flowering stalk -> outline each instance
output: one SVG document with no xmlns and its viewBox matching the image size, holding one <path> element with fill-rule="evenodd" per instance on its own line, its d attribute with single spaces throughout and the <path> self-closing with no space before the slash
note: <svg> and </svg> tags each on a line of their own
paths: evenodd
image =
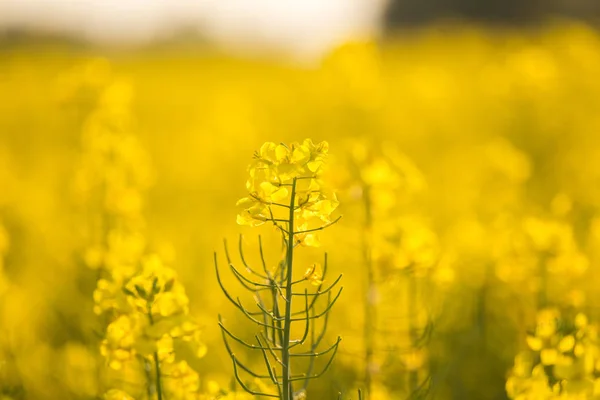
<svg viewBox="0 0 600 400">
<path fill-rule="evenodd" d="M 158 400 L 162 400 L 162 394 L 161 373 L 160 362 L 158 352 L 156 349 L 153 354 L 153 358 L 154 362 L 156 378 L 156 391 Z M 152 305 L 154 300 L 153 296 L 148 299 L 146 304 L 147 310 L 147 314 L 149 322 L 151 327 L 154 326 L 154 319 L 152 315 Z M 157 287 L 158 279 L 154 277 L 152 288 L 152 293 L 158 292 Z"/>
<path fill-rule="evenodd" d="M 283 379 L 283 399 L 288 400 L 292 398 L 293 394 L 293 389 L 290 380 L 290 349 L 291 321 L 292 299 L 293 254 L 294 248 L 294 218 L 295 198 L 297 178 L 293 178 L 290 200 L 289 211 L 289 233 L 287 239 L 286 264 L 287 268 L 286 287 L 285 317 L 283 338 L 282 347 Z"/>
<path fill-rule="evenodd" d="M 83 253 L 83 260 L 87 267 L 95 270 L 97 288 L 94 293 L 94 312 L 99 315 L 98 336 L 102 336 L 107 327 L 114 319 L 115 315 L 101 308 L 108 291 L 118 292 L 119 285 L 129 273 L 130 265 L 136 262 L 141 236 L 140 227 L 143 223 L 141 208 L 143 191 L 150 185 L 150 173 L 146 154 L 132 130 L 132 120 L 131 103 L 133 91 L 129 83 L 107 74 L 90 88 L 88 82 L 80 82 L 81 89 L 94 93 L 85 114 L 81 138 L 81 157 L 74 181 L 74 188 L 89 222 L 86 243 L 87 247 Z M 97 370 L 97 386 L 101 393 L 110 380 L 99 358 Z M 96 60 L 88 63 L 84 69 L 110 69 L 108 62 Z M 95 336 L 90 342 L 97 341 Z"/>
<path fill-rule="evenodd" d="M 418 347 L 419 334 L 418 331 L 418 323 L 416 319 L 418 311 L 418 289 L 417 287 L 418 281 L 412 271 L 408 271 L 407 300 L 408 329 L 410 346 L 411 350 Z M 411 396 L 417 392 L 419 380 L 417 369 L 410 369 L 408 373 L 408 392 Z"/>
<path fill-rule="evenodd" d="M 305 395 L 309 381 L 323 375 L 331 365 L 337 351 L 341 338 L 325 350 L 317 351 L 325 333 L 330 311 L 341 294 L 343 288 L 336 289 L 342 275 L 325 289 L 323 284 L 327 271 L 327 255 L 322 268 L 318 262 L 309 267 L 303 277 L 294 278 L 294 253 L 297 246 L 317 246 L 319 242 L 318 232 L 336 223 L 339 219 L 331 220 L 330 216 L 338 204 L 334 194 L 324 190 L 320 177 L 328 148 L 326 141 L 317 145 L 306 139 L 302 144 L 294 143 L 289 146 L 266 143 L 255 155 L 255 161 L 249 168 L 250 176 L 247 185 L 250 195 L 237 203 L 245 207 L 238 216 L 238 224 L 257 226 L 270 221 L 281 234 L 285 249 L 284 256 L 275 269 L 270 269 L 264 256 L 262 241 L 259 236 L 259 251 L 263 272 L 259 272 L 247 263 L 240 236 L 239 251 L 241 261 L 251 278 L 245 276 L 233 264 L 225 243 L 225 253 L 229 266 L 235 277 L 242 286 L 253 293 L 257 310 L 250 310 L 243 306 L 240 299 L 232 296 L 225 287 L 221 278 L 215 252 L 215 266 L 218 282 L 227 299 L 262 331 L 254 336 L 255 343 L 242 339 L 231 332 L 218 317 L 225 346 L 232 360 L 235 378 L 245 391 L 251 394 L 289 400 Z M 230 339 L 248 349 L 261 351 L 266 371 L 262 373 L 254 371 L 238 359 L 231 346 Z M 294 373 L 293 360 L 310 359 L 303 373 Z M 315 359 L 322 355 L 328 355 L 328 361 L 320 372 L 314 373 Z M 293 327 L 300 323 L 303 329 L 300 338 L 292 340 Z M 254 378 L 255 389 L 241 378 L 240 370 Z M 303 298 L 303 308 L 294 310 L 294 299 Z M 315 291 L 296 289 L 303 284 L 317 286 Z M 260 381 L 267 380 L 274 386 L 273 390 Z M 294 387 L 295 382 L 301 382 L 301 388 L 295 392 Z M 327 299 L 324 305 L 319 301 L 325 294 Z M 318 334 L 316 326 L 320 320 L 320 326 Z M 304 351 L 295 350 L 304 346 Z"/>
<path fill-rule="evenodd" d="M 436 244 L 435 235 L 422 225 L 405 217 L 406 221 L 397 216 L 399 212 L 405 215 L 406 211 L 401 205 L 423 186 L 422 177 L 412 162 L 388 144 L 380 148 L 360 141 L 353 141 L 351 145 L 348 165 L 351 175 L 348 185 L 351 194 L 360 196 L 363 221 L 359 229 L 363 268 L 365 272 L 363 341 L 364 345 L 364 385 L 366 397 L 377 397 L 377 369 L 378 343 L 390 342 L 389 337 L 381 341 L 381 325 L 386 324 L 385 333 L 393 333 L 395 337 L 403 337 L 401 357 L 406 368 L 406 392 L 413 397 L 424 391 L 426 382 L 419 382 L 419 373 L 423 368 L 417 360 L 423 358 L 423 343 L 429 333 L 430 324 L 424 328 L 420 324 L 418 316 L 423 304 L 418 295 L 419 278 L 426 275 L 435 262 Z M 393 296 L 393 304 L 385 304 L 380 298 L 387 289 L 386 282 L 395 281 L 392 275 L 397 275 L 405 285 L 402 291 L 404 303 L 401 308 L 403 329 L 392 328 L 391 314 L 383 307 L 392 306 L 398 312 L 398 295 Z M 379 315 L 385 316 L 386 320 L 379 320 Z"/>
<path fill-rule="evenodd" d="M 189 315 L 187 296 L 174 271 L 156 254 L 149 254 L 143 232 L 144 220 L 142 210 L 143 192 L 149 185 L 151 176 L 149 159 L 133 130 L 133 113 L 131 109 L 133 89 L 129 83 L 118 79 L 111 79 L 98 89 L 98 95 L 84 125 L 82 137 L 82 157 L 75 183 L 83 204 L 90 216 L 90 239 L 83 258 L 88 267 L 96 270 L 97 281 L 94 293 L 94 311 L 102 322 L 103 339 L 100 344 L 100 350 L 109 369 L 99 368 L 99 387 L 123 386 L 104 392 L 104 399 L 129 399 L 128 391 L 138 392 L 141 387 L 149 400 L 156 394 L 159 400 L 166 396 L 172 398 L 198 394 L 199 378 L 185 361 L 175 362 L 174 341 L 185 342 L 199 358 L 205 353 L 205 346 L 201 343 L 199 327 Z M 144 395 L 135 393 L 136 399 Z M 117 380 L 114 371 L 119 371 Z M 151 370 L 154 365 L 155 378 Z"/>
<path fill-rule="evenodd" d="M 600 395 L 600 391 L 597 386 L 590 383 L 597 379 L 598 329 L 597 324 L 590 324 L 586 315 L 581 311 L 580 306 L 564 301 L 549 283 L 567 282 L 571 279 L 583 276 L 588 269 L 588 260 L 580 251 L 571 226 L 567 223 L 550 219 L 528 217 L 523 220 L 521 232 L 511 233 L 510 238 L 518 238 L 517 233 L 526 239 L 527 246 L 517 247 L 518 251 L 513 250 L 502 255 L 498 260 L 500 268 L 517 257 L 524 258 L 524 254 L 531 260 L 528 271 L 531 277 L 538 278 L 535 328 L 527 333 L 526 340 L 527 348 L 515 356 L 514 365 L 506 382 L 506 392 L 511 399 L 530 398 L 591 398 Z"/>
<path fill-rule="evenodd" d="M 377 308 L 375 304 L 374 294 L 376 290 L 375 272 L 373 263 L 371 246 L 372 242 L 372 208 L 371 191 L 369 186 L 363 187 L 363 200 L 365 216 L 364 227 L 364 234 L 362 239 L 363 257 L 367 275 L 366 284 L 366 290 L 364 315 L 365 315 L 364 329 L 365 351 L 365 370 L 364 374 L 365 386 L 365 391 L 368 398 L 372 390 L 372 372 L 374 361 L 373 362 L 375 343 L 375 334 L 374 329 L 377 318 Z"/>
<path fill-rule="evenodd" d="M 506 384 L 507 395 L 511 399 L 537 398 L 542 399 L 586 399 L 597 398 L 600 394 L 597 375 L 600 351 L 599 330 L 597 324 L 591 323 L 586 315 L 580 312 L 562 312 L 555 308 L 547 308 L 537 313 L 535 327 L 526 338 L 527 348 L 517 354 Z"/>
</svg>

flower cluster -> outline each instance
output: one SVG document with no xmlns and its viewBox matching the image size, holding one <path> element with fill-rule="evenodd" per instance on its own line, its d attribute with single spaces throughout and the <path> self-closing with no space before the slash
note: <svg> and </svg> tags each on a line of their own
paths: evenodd
<svg viewBox="0 0 600 400">
<path fill-rule="evenodd" d="M 164 265 L 155 254 L 145 258 L 140 269 L 121 289 L 123 297 L 120 302 L 124 308 L 120 310 L 122 314 L 108 325 L 106 337 L 102 343 L 102 352 L 109 362 L 109 366 L 114 369 L 120 369 L 124 361 L 133 360 L 138 356 L 151 358 L 157 351 L 162 362 L 171 362 L 175 361 L 173 346 L 174 341 L 180 341 L 188 346 L 193 353 L 201 358 L 207 350 L 201 340 L 199 327 L 189 315 L 188 305 L 189 301 L 182 285 L 177 281 L 175 272 Z"/>
<path fill-rule="evenodd" d="M 584 276 L 589 264 L 588 257 L 580 250 L 571 225 L 566 222 L 548 218 L 526 217 L 518 221 L 511 218 L 500 219 L 496 224 L 496 230 L 497 234 L 492 244 L 492 255 L 495 260 L 495 270 L 497 278 L 526 293 L 538 293 L 541 299 L 552 297 L 554 303 L 563 303 L 578 307 L 582 305 L 582 300 L 577 300 L 572 288 L 568 289 L 567 285 Z M 551 279 L 547 277 L 560 277 L 560 279 Z M 544 307 L 545 303 L 538 306 Z"/>
<path fill-rule="evenodd" d="M 394 271 L 409 270 L 414 271 L 421 276 L 434 267 L 439 257 L 440 250 L 437 236 L 421 218 L 407 217 L 380 224 L 376 232 L 374 240 L 377 245 L 373 247 L 373 258 L 380 272 L 384 277 Z"/>
<path fill-rule="evenodd" d="M 335 193 L 324 186 L 322 176 L 329 149 L 328 142 L 313 143 L 311 139 L 307 139 L 300 143 L 293 142 L 289 145 L 266 142 L 255 155 L 248 171 L 250 176 L 246 184 L 248 195 L 236 203 L 244 209 L 236 216 L 239 225 L 258 226 L 270 221 L 284 233 L 294 232 L 296 241 L 304 245 L 317 247 L 320 243 L 318 233 L 323 227 L 332 223 L 331 215 L 339 204 Z M 293 207 L 293 227 L 290 223 L 289 215 Z"/>
<path fill-rule="evenodd" d="M 317 233 L 338 221 L 340 217 L 332 221 L 331 215 L 339 205 L 335 193 L 324 187 L 322 176 L 329 149 L 327 141 L 316 144 L 307 138 L 301 144 L 294 142 L 289 145 L 267 142 L 258 151 L 248 169 L 250 176 L 246 184 L 248 195 L 237 202 L 243 209 L 236 218 L 240 225 L 259 226 L 270 221 L 282 235 L 284 249 L 276 271 L 270 273 L 264 254 L 262 241 L 259 237 L 259 251 L 265 275 L 256 272 L 246 263 L 241 237 L 239 248 L 241 260 L 251 278 L 246 277 L 237 269 L 232 261 L 225 241 L 225 252 L 229 267 L 243 287 L 253 293 L 258 310 L 249 311 L 238 298 L 236 302 L 223 283 L 216 253 L 214 258 L 215 268 L 219 285 L 228 300 L 255 324 L 262 326 L 260 336 L 255 336 L 259 346 L 254 345 L 235 335 L 219 320 L 225 346 L 233 364 L 235 379 L 245 391 L 252 395 L 274 397 L 284 400 L 304 399 L 309 382 L 322 376 L 331 365 L 338 349 L 341 337 L 326 350 L 318 351 L 326 330 L 329 313 L 341 294 L 343 287 L 337 288 L 341 275 L 324 290 L 323 285 L 327 271 L 327 254 L 323 264 L 313 263 L 305 271 L 302 279 L 296 279 L 294 271 L 295 250 L 298 245 L 318 246 L 320 242 Z M 261 350 L 268 375 L 258 373 L 239 360 L 230 343 L 230 338 L 250 350 Z M 315 371 L 315 359 L 327 353 L 328 360 L 320 373 Z M 240 375 L 241 370 L 253 377 L 252 383 L 245 382 Z M 291 339 L 300 333 L 297 322 L 304 324 L 302 339 Z M 304 287 L 304 293 L 296 287 L 303 284 L 314 286 L 314 291 Z M 300 357 L 311 361 L 301 366 L 295 360 Z M 262 292 L 268 289 L 272 295 L 268 300 Z M 293 305 L 300 301 L 305 305 L 303 309 Z M 300 354 L 294 347 L 303 345 L 304 349 Z M 252 316 L 262 314 L 264 323 Z M 324 294 L 328 294 L 326 303 L 320 308 L 325 299 Z M 303 371 L 301 376 L 297 371 L 300 367 Z M 297 382 L 299 375 L 304 382 Z"/>
<path fill-rule="evenodd" d="M 348 145 L 350 158 L 349 169 L 351 176 L 346 178 L 351 194 L 364 200 L 368 197 L 374 217 L 386 218 L 392 212 L 400 206 L 403 206 L 427 186 L 423 175 L 411 159 L 401 152 L 391 143 L 386 143 L 376 146 L 363 141 L 354 140 Z"/>
<path fill-rule="evenodd" d="M 185 361 L 179 361 L 165 364 L 163 371 L 165 378 L 164 382 L 165 382 L 164 388 L 167 398 L 181 400 L 196 400 L 200 399 L 200 380 L 197 372 L 190 367 Z"/>
<path fill-rule="evenodd" d="M 518 354 L 506 384 L 506 389 L 510 398 L 515 400 L 540 399 L 587 399 L 600 397 L 600 344 L 598 327 L 590 322 L 582 312 L 570 318 L 565 317 L 557 308 L 541 309 L 537 315 L 537 323 L 535 329 L 527 338 L 528 349 Z"/>
<path fill-rule="evenodd" d="M 411 160 L 390 143 L 375 144 L 362 140 L 353 140 L 348 143 L 348 159 L 338 175 L 346 188 L 348 197 L 355 200 L 363 215 L 361 226 L 356 228 L 363 257 L 360 268 L 365 271 L 366 282 L 364 296 L 366 304 L 364 311 L 365 329 L 363 338 L 364 354 L 364 373 L 365 389 L 370 397 L 375 397 L 386 369 L 392 369 L 394 365 L 402 369 L 405 382 L 404 389 L 395 389 L 401 397 L 418 397 L 428 378 L 429 358 L 427 348 L 427 334 L 431 317 L 426 298 L 418 288 L 428 283 L 432 270 L 438 263 L 440 248 L 437 236 L 415 206 L 417 196 L 423 194 L 426 183 L 421 172 Z M 392 335 L 379 335 L 378 330 L 395 333 Z M 380 350 L 383 346 L 394 350 L 386 353 Z M 402 323 L 391 323 L 391 319 Z"/>
<path fill-rule="evenodd" d="M 121 225 L 130 229 L 138 229 L 143 223 L 142 213 L 143 201 L 143 193 L 150 185 L 153 178 L 149 158 L 135 133 L 135 127 L 131 110 L 133 98 L 133 87 L 128 81 L 115 79 L 110 81 L 99 91 L 97 101 L 84 122 L 82 136 L 82 154 L 79 168 L 74 181 L 75 192 L 82 203 L 86 205 L 91 213 L 98 209 L 105 210 L 105 217 L 111 216 L 118 219 Z M 107 230 L 115 221 L 96 219 L 92 223 Z"/>
<path fill-rule="evenodd" d="M 96 98 L 83 126 L 81 163 L 75 181 L 75 188 L 90 222 L 87 234 L 89 246 L 84 250 L 82 259 L 85 265 L 97 271 L 97 284 L 93 295 L 95 312 L 103 322 L 104 337 L 100 344 L 100 350 L 110 370 L 125 373 L 131 370 L 145 371 L 146 383 L 138 382 L 138 388 L 116 388 L 110 378 L 99 386 L 114 387 L 105 394 L 106 399 L 127 399 L 131 390 L 169 395 L 176 393 L 170 398 L 187 399 L 198 395 L 199 377 L 186 362 L 176 357 L 175 347 L 201 358 L 207 350 L 201 339 L 200 327 L 189 314 L 189 301 L 183 286 L 178 280 L 176 272 L 168 266 L 164 256 L 149 251 L 144 233 L 143 194 L 153 178 L 148 157 L 134 132 L 134 120 L 131 108 L 134 91 L 127 81 L 105 77 L 102 84 L 95 87 Z"/>
</svg>

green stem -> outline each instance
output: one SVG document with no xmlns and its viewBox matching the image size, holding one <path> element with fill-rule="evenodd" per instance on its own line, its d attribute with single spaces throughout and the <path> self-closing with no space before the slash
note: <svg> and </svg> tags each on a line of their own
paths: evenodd
<svg viewBox="0 0 600 400">
<path fill-rule="evenodd" d="M 547 262 L 549 257 L 547 253 L 542 253 L 538 261 L 539 267 L 540 285 L 538 295 L 538 311 L 548 306 L 548 277 Z"/>
<path fill-rule="evenodd" d="M 154 353 L 155 368 L 156 374 L 156 384 L 157 396 L 158 400 L 162 400 L 162 390 L 161 375 L 160 364 L 159 360 L 158 353 L 156 350 Z"/>
<path fill-rule="evenodd" d="M 418 299 L 417 279 L 414 272 L 409 273 L 408 292 L 408 309 L 409 333 L 411 350 L 415 351 L 415 346 L 418 339 L 417 330 L 417 317 L 418 307 L 417 303 Z M 409 373 L 408 380 L 409 390 L 409 394 L 412 398 L 416 391 L 418 386 L 418 371 L 413 369 Z"/>
<path fill-rule="evenodd" d="M 365 186 L 363 199 L 364 203 L 365 220 L 364 225 L 364 233 L 362 238 L 363 258 L 366 268 L 367 275 L 365 295 L 364 324 L 365 358 L 365 369 L 364 373 L 365 385 L 365 391 L 368 397 L 371 392 L 372 388 L 372 376 L 371 371 L 373 362 L 374 348 L 374 334 L 373 329 L 376 319 L 376 309 L 373 296 L 376 288 L 375 283 L 375 276 L 373 267 L 371 245 L 372 223 L 372 216 L 371 195 L 369 187 Z"/>
<path fill-rule="evenodd" d="M 101 225 L 99 231 L 101 236 L 100 239 L 102 249 L 107 252 L 109 248 L 108 239 L 110 228 L 110 219 L 108 213 L 103 209 L 101 213 Z M 97 387 L 99 393 L 105 393 L 103 368 L 104 362 L 101 357 L 97 358 L 96 374 L 98 386 Z M 97 269 L 96 274 L 96 285 L 104 277 L 103 274 L 106 270 L 105 260 Z M 107 312 L 102 314 L 101 321 L 102 325 L 100 329 L 101 331 L 105 332 L 110 322 Z M 94 226 L 93 222 L 90 222 L 90 226 Z M 105 188 L 102 189 L 102 194 L 104 194 Z M 95 343 L 97 349 L 99 344 Z M 93 240 L 98 240 L 95 236 Z"/>
<path fill-rule="evenodd" d="M 283 400 L 292 400 L 293 396 L 292 389 L 292 384 L 290 380 L 291 373 L 290 362 L 290 341 L 292 318 L 291 319 L 292 309 L 292 286 L 293 278 L 292 274 L 294 241 L 294 212 L 296 188 L 296 179 L 295 177 L 292 184 L 289 217 L 289 232 L 287 240 L 286 265 L 286 274 L 287 272 L 286 287 L 285 316 L 282 348 L 282 370 L 283 380 L 282 384 Z"/>
<path fill-rule="evenodd" d="M 157 400 L 163 400 L 162 391 L 161 371 L 160 366 L 160 362 L 159 357 L 157 349 L 153 355 L 155 367 L 156 380 L 156 384 Z M 154 325 L 152 314 L 152 306 L 149 300 L 147 304 L 148 316 L 150 325 Z"/>
<path fill-rule="evenodd" d="M 145 357 L 143 357 L 143 361 L 144 371 L 146 376 L 147 382 L 146 388 L 148 399 L 151 399 L 153 394 L 153 389 L 151 371 L 151 364 L 149 360 Z"/>
<path fill-rule="evenodd" d="M 491 263 L 486 266 L 484 281 L 479 291 L 478 296 L 478 302 L 476 320 L 476 326 L 479 330 L 481 336 L 482 344 L 485 349 L 487 341 L 487 334 L 488 326 L 487 322 L 488 296 L 492 283 L 493 273 L 493 267 Z"/>
</svg>

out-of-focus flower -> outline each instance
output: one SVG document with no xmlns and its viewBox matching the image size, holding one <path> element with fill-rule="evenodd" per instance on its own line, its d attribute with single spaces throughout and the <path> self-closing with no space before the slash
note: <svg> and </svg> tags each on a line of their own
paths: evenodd
<svg viewBox="0 0 600 400">
<path fill-rule="evenodd" d="M 125 392 L 121 390 L 117 389 L 111 389 L 105 393 L 103 397 L 104 400 L 135 400 L 134 398 Z"/>
<path fill-rule="evenodd" d="M 167 364 L 163 370 L 165 377 L 165 391 L 168 397 L 171 398 L 185 400 L 197 400 L 200 382 L 198 374 L 184 361 L 168 364 Z"/>
<path fill-rule="evenodd" d="M 122 368 L 124 362 L 132 360 L 135 354 L 134 348 L 139 330 L 141 321 L 139 317 L 131 317 L 126 315 L 122 315 L 110 324 L 107 329 L 106 336 L 101 345 L 101 354 L 105 356 L 110 367 L 117 370 Z"/>
<path fill-rule="evenodd" d="M 506 384 L 507 393 L 511 399 L 523 399 L 536 398 L 561 399 L 594 398 L 600 394 L 595 383 L 600 366 L 600 344 L 597 325 L 589 324 L 587 317 L 583 313 L 578 313 L 573 317 L 567 318 L 560 313 L 557 308 L 543 309 L 538 312 L 535 331 L 527 337 L 527 343 L 528 349 L 518 354 Z"/>
<path fill-rule="evenodd" d="M 307 280 L 313 285 L 318 286 L 322 284 L 323 282 L 323 273 L 321 265 L 319 263 L 315 263 L 310 267 L 306 270 L 304 277 Z"/>
</svg>

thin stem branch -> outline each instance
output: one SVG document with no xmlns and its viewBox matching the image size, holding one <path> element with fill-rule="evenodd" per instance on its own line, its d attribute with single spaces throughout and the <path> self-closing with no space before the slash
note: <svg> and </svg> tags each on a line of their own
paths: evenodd
<svg viewBox="0 0 600 400">
<path fill-rule="evenodd" d="M 155 350 L 153 356 L 155 367 L 156 380 L 156 384 L 157 400 L 163 400 L 162 387 L 161 371 L 160 364 L 159 356 L 157 350 Z M 150 325 L 154 325 L 154 321 L 152 315 L 152 303 L 149 299 L 147 302 L 147 314 L 149 319 Z"/>
<path fill-rule="evenodd" d="M 299 234 L 303 234 L 318 231 L 323 230 L 333 225 L 339 221 L 342 217 L 340 214 L 335 220 L 328 223 L 320 227 L 306 230 L 301 231 L 297 231 L 293 232 L 294 235 Z"/>
<path fill-rule="evenodd" d="M 362 241 L 363 263 L 364 261 L 367 276 L 365 292 L 364 325 L 365 363 L 364 369 L 365 391 L 368 397 L 372 390 L 373 380 L 372 374 L 375 343 L 374 327 L 377 322 L 377 309 L 374 302 L 375 292 L 377 288 L 375 280 L 375 273 L 372 258 L 372 250 L 371 246 L 372 240 L 372 227 L 373 223 L 372 210 L 371 191 L 370 187 L 365 185 L 363 189 L 364 223 Z"/>
<path fill-rule="evenodd" d="M 265 276 L 257 272 L 252 268 L 249 265 L 246 261 L 244 254 L 243 247 L 243 237 L 244 236 L 240 235 L 238 243 L 238 250 L 240 254 L 240 258 L 246 270 L 259 277 L 263 279 L 268 279 L 268 276 Z M 226 256 L 229 264 L 232 264 L 231 263 L 227 250 L 227 245 L 225 240 L 225 246 Z"/>
<path fill-rule="evenodd" d="M 282 347 L 283 377 L 283 400 L 293 400 L 293 392 L 292 383 L 290 380 L 291 371 L 290 364 L 290 343 L 291 327 L 292 323 L 291 319 L 292 305 L 292 282 L 293 262 L 294 240 L 294 234 L 293 230 L 294 224 L 294 209 L 296 193 L 296 186 L 297 178 L 294 178 L 292 183 L 289 218 L 289 223 L 290 231 L 287 238 L 286 269 L 287 279 L 286 288 L 286 295 L 287 301 L 285 304 L 285 316 Z"/>
</svg>

